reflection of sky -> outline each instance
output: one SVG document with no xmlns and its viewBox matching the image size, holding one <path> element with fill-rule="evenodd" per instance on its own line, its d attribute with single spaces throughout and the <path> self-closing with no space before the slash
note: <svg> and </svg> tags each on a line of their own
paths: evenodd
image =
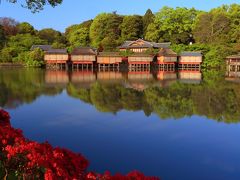
<svg viewBox="0 0 240 180">
<path fill-rule="evenodd" d="M 125 173 L 134 169 L 138 169 L 148 175 L 155 175 L 160 176 L 164 179 L 220 179 L 240 179 L 240 145 L 239 141 L 240 133 L 240 125 L 219 123 L 213 120 L 209 120 L 203 117 L 194 116 L 190 118 L 161 120 L 155 114 L 147 118 L 142 111 L 134 112 L 121 111 L 116 114 L 98 112 L 92 105 L 85 104 L 79 100 L 71 98 L 64 92 L 61 95 L 52 97 L 42 96 L 33 103 L 29 105 L 24 105 L 15 110 L 9 110 L 12 115 L 12 123 L 14 127 L 21 128 L 28 138 L 42 142 L 47 140 L 55 146 L 59 146 L 69 148 L 74 151 L 83 153 L 90 161 L 91 165 L 90 168 L 94 170 L 101 171 L 108 169 L 114 172 L 120 172 Z"/>
</svg>

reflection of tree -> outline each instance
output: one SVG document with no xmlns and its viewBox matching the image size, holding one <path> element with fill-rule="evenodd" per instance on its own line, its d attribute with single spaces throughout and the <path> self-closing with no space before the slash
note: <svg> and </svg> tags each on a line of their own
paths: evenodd
<svg viewBox="0 0 240 180">
<path fill-rule="evenodd" d="M 203 73 L 205 80 L 200 84 L 183 84 L 178 82 L 168 87 L 155 87 L 151 86 L 143 91 L 139 91 L 129 88 L 124 87 L 122 84 L 110 84 L 98 82 L 92 85 L 90 89 L 79 89 L 73 85 L 69 85 L 68 90 L 69 95 L 80 99 L 86 102 L 93 104 L 99 111 L 115 113 L 123 109 L 132 111 L 143 110 L 148 117 L 153 112 L 157 114 L 161 119 L 174 118 L 178 119 L 187 116 L 198 115 L 203 116 L 220 121 L 227 122 L 227 123 L 240 121 L 240 87 L 236 84 L 224 81 L 223 77 L 221 72 L 213 72 L 211 71 Z"/>
<path fill-rule="evenodd" d="M 29 103 L 33 102 L 36 98 L 43 94 L 49 95 L 53 95 L 58 93 L 61 92 L 61 89 L 56 87 L 52 88 L 47 87 L 45 83 L 44 76 L 44 70 L 38 69 L 6 69 L 8 70 L 1 69 L 0 74 L 0 106 L 7 108 L 15 108 L 24 103 Z"/>
<path fill-rule="evenodd" d="M 85 102 L 88 103 L 92 103 L 91 101 L 90 94 L 90 90 L 82 88 L 76 88 L 72 85 L 74 84 L 69 84 L 67 88 L 68 95 L 69 93 L 72 97 L 80 99 Z"/>
<path fill-rule="evenodd" d="M 225 81 L 224 80 L 222 72 L 212 71 L 203 72 L 204 80 L 199 84 L 184 84 L 177 82 L 167 87 L 154 87 L 154 84 L 147 86 L 149 87 L 142 91 L 130 88 L 126 88 L 126 83 L 120 82 L 96 82 L 87 87 L 82 86 L 79 89 L 79 85 L 70 83 L 63 86 L 59 83 L 51 84 L 47 83 L 45 77 L 45 71 L 38 69 L 11 69 L 5 70 L 1 69 L 0 74 L 0 106 L 7 108 L 15 108 L 25 103 L 31 103 L 42 94 L 52 96 L 61 92 L 66 85 L 67 87 L 67 93 L 71 96 L 93 105 L 100 111 L 116 113 L 123 109 L 133 111 L 143 110 L 146 116 L 148 116 L 152 113 L 156 113 L 161 119 L 174 118 L 180 118 L 186 116 L 198 115 L 203 116 L 220 121 L 231 123 L 232 122 L 240 122 L 240 85 Z"/>
</svg>

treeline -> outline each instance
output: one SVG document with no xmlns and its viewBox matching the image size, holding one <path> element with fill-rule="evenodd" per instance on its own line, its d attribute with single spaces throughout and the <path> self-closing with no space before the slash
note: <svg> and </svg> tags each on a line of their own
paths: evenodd
<svg viewBox="0 0 240 180">
<path fill-rule="evenodd" d="M 174 50 L 178 52 L 185 50 L 197 50 L 202 51 L 205 57 L 203 67 L 219 67 L 224 65 L 224 58 L 228 55 L 240 51 L 240 5 L 236 4 L 226 5 L 213 9 L 208 12 L 200 11 L 193 8 L 184 8 L 178 7 L 176 8 L 164 7 L 154 14 L 149 8 L 143 16 L 137 15 L 130 15 L 126 16 L 117 14 L 116 12 L 110 13 L 102 13 L 98 15 L 92 20 L 85 21 L 85 22 L 67 27 L 64 33 L 51 29 L 43 29 L 39 31 L 35 30 L 29 23 L 19 23 L 12 19 L 8 18 L 0 18 L 0 46 L 1 50 L 0 57 L 1 62 L 8 61 L 19 62 L 23 62 L 29 65 L 41 64 L 42 53 L 38 51 L 31 53 L 27 52 L 33 44 L 51 44 L 55 48 L 67 48 L 70 52 L 74 47 L 83 46 L 91 46 L 106 51 L 115 51 L 117 47 L 126 40 L 135 40 L 139 38 L 143 38 L 150 41 L 159 42 L 171 42 Z M 39 57 L 39 59 L 34 58 Z"/>
</svg>

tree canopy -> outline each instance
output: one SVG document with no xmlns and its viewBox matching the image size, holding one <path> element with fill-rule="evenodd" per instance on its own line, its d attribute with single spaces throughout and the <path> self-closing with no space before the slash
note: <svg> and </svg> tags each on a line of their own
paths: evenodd
<svg viewBox="0 0 240 180">
<path fill-rule="evenodd" d="M 38 11 L 43 10 L 43 7 L 48 4 L 52 6 L 53 7 L 54 7 L 62 3 L 63 0 L 25 0 L 25 3 L 24 4 L 20 4 L 24 7 L 29 9 L 33 12 L 40 12 Z M 6 0 L 7 2 L 12 3 L 17 3 L 20 1 L 18 0 Z"/>
</svg>

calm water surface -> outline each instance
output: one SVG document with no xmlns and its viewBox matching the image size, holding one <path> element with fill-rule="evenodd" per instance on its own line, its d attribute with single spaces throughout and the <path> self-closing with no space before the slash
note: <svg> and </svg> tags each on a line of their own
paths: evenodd
<svg viewBox="0 0 240 180">
<path fill-rule="evenodd" d="M 117 172 L 126 173 L 135 169 L 141 171 L 147 175 L 158 176 L 164 180 L 181 179 L 187 180 L 218 179 L 227 179 L 240 180 L 240 145 L 239 141 L 240 133 L 240 84 L 235 83 L 225 80 L 220 72 L 183 72 L 179 73 L 159 71 L 154 73 L 142 72 L 121 73 L 117 72 L 72 72 L 29 69 L 0 69 L 0 106 L 10 112 L 12 119 L 12 126 L 23 130 L 25 137 L 40 142 L 49 141 L 52 145 L 68 148 L 76 152 L 81 152 L 90 162 L 90 170 L 101 172 L 109 170 L 113 173 Z"/>
</svg>

